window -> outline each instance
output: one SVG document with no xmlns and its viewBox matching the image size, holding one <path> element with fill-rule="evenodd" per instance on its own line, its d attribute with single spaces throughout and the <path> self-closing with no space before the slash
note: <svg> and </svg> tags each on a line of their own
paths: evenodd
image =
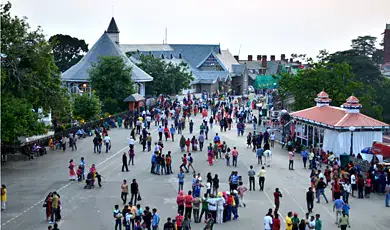
<svg viewBox="0 0 390 230">
<path fill-rule="evenodd" d="M 202 64 L 199 68 L 202 70 L 211 70 L 222 71 L 224 70 L 222 66 L 219 63 L 215 57 L 211 54 L 209 56 Z"/>
</svg>

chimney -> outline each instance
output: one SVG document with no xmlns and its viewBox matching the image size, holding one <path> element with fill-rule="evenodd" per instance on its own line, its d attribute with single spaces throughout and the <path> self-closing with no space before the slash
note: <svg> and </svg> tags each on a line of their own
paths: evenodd
<svg viewBox="0 0 390 230">
<path fill-rule="evenodd" d="M 261 55 L 257 55 L 257 61 L 261 61 Z"/>
<path fill-rule="evenodd" d="M 265 68 L 267 67 L 267 57 L 268 56 L 264 55 L 262 57 L 262 67 Z"/>
<path fill-rule="evenodd" d="M 248 55 L 248 61 L 252 61 L 252 55 Z"/>
<path fill-rule="evenodd" d="M 285 61 L 285 54 L 281 54 L 281 60 L 284 61 Z"/>
<path fill-rule="evenodd" d="M 271 55 L 271 61 L 275 61 L 275 55 Z"/>
<path fill-rule="evenodd" d="M 238 55 L 234 55 L 235 60 L 238 62 L 239 60 L 239 56 Z"/>
<path fill-rule="evenodd" d="M 293 63 L 293 58 L 290 58 L 290 63 Z"/>
</svg>

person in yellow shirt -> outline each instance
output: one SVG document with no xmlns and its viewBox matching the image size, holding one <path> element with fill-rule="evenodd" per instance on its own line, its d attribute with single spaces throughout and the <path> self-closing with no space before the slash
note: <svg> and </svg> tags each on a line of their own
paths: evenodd
<svg viewBox="0 0 390 230">
<path fill-rule="evenodd" d="M 1 190 L 1 211 L 5 211 L 6 208 L 7 194 L 6 186 L 3 184 L 2 183 Z"/>
<path fill-rule="evenodd" d="M 287 216 L 286 217 L 286 230 L 292 230 L 293 224 L 291 219 L 292 215 L 292 212 L 288 212 Z"/>
</svg>

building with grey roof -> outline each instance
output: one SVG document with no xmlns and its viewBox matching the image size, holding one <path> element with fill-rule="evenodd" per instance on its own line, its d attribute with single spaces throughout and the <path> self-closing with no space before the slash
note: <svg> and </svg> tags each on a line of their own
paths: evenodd
<svg viewBox="0 0 390 230">
<path fill-rule="evenodd" d="M 93 62 L 97 62 L 100 56 L 118 56 L 122 57 L 127 65 L 132 67 L 133 71 L 133 78 L 139 87 L 139 93 L 145 96 L 145 83 L 154 79 L 136 65 L 140 63 L 139 59 L 141 55 L 152 55 L 156 58 L 159 58 L 166 62 L 177 64 L 183 62 L 187 64 L 194 78 L 190 85 L 195 92 L 201 92 L 206 91 L 210 93 L 214 93 L 218 90 L 225 91 L 232 89 L 241 94 L 242 89 L 248 88 L 242 86 L 244 83 L 244 78 L 240 77 L 244 71 L 244 69 L 228 50 L 222 50 L 220 44 L 119 44 L 119 37 L 120 32 L 114 18 L 112 18 L 107 30 L 84 57 L 78 63 L 62 74 L 62 78 L 67 84 L 67 86 L 75 92 L 88 82 L 89 77 L 88 70 Z M 231 85 L 232 78 L 236 78 L 235 85 Z"/>
</svg>

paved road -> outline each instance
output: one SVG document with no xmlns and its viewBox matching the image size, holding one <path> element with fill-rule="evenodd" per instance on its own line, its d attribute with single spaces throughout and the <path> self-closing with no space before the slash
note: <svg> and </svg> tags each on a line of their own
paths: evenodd
<svg viewBox="0 0 390 230">
<path fill-rule="evenodd" d="M 2 229 L 6 230 L 19 229 L 46 229 L 47 224 L 42 206 L 43 200 L 49 191 L 58 191 L 61 196 L 63 207 L 62 215 L 63 219 L 60 223 L 60 229 L 113 229 L 112 209 L 115 204 L 121 204 L 120 195 L 120 186 L 123 179 L 130 181 L 134 178 L 138 180 L 143 200 L 141 204 L 159 209 L 163 224 L 168 216 L 175 216 L 176 204 L 177 182 L 176 175 L 166 176 L 149 175 L 151 153 L 140 151 L 141 146 L 137 144 L 135 166 L 131 167 L 129 172 L 121 172 L 121 160 L 122 152 L 127 149 L 127 137 L 130 131 L 123 129 L 115 129 L 109 132 L 113 142 L 111 151 L 107 154 L 93 154 L 91 137 L 78 142 L 79 147 L 78 151 L 57 151 L 33 161 L 16 162 L 4 167 L 2 171 L 2 183 L 7 184 L 8 196 L 8 210 L 2 213 Z M 285 151 L 276 146 L 273 150 L 273 160 L 271 168 L 267 168 L 265 191 L 247 192 L 245 196 L 247 207 L 239 209 L 239 220 L 217 226 L 214 229 L 262 229 L 263 217 L 269 208 L 273 208 L 273 200 L 272 193 L 276 187 L 281 188 L 283 193 L 280 210 L 282 217 L 282 223 L 288 211 L 296 212 L 303 218 L 306 209 L 305 198 L 305 193 L 310 184 L 309 177 L 309 171 L 303 169 L 301 161 L 297 158 L 295 162 L 295 171 L 288 171 L 288 157 Z M 351 221 L 352 229 L 384 229 L 390 225 L 389 213 L 390 209 L 384 207 L 384 196 L 373 195 L 372 198 L 363 200 L 351 199 Z M 104 176 L 101 189 L 83 190 L 83 184 L 75 182 L 69 183 L 68 178 L 68 162 L 72 157 L 77 164 L 81 156 L 85 157 L 88 165 L 95 163 L 100 174 Z M 227 142 L 230 147 L 236 146 L 240 152 L 237 170 L 247 183 L 247 171 L 251 163 L 259 171 L 255 156 L 246 146 L 246 137 L 236 137 L 235 129 L 224 133 L 219 133 L 218 126 L 211 130 L 211 138 L 217 131 L 223 140 Z M 206 159 L 206 151 L 193 153 L 195 170 L 205 177 L 208 172 L 219 174 L 222 189 L 228 189 L 227 179 L 233 168 L 225 166 L 223 161 L 216 162 L 214 166 L 208 166 Z M 332 204 L 321 203 L 315 205 L 314 212 L 320 213 L 323 220 L 323 229 L 330 230 L 337 229 L 332 211 Z M 173 151 L 173 168 L 175 173 L 180 163 L 181 155 L 177 141 L 173 143 L 168 141 L 163 151 Z M 187 174 L 185 185 L 185 191 L 190 190 L 191 184 L 191 175 Z M 195 133 L 198 133 L 200 117 L 196 117 L 195 122 Z M 203 229 L 203 225 L 193 224 L 193 229 Z M 158 137 L 154 126 L 152 130 L 154 140 Z M 186 137 L 190 137 L 187 129 L 184 133 Z M 331 197 L 329 189 L 326 196 Z M 248 131 L 253 130 L 249 126 Z"/>
</svg>

